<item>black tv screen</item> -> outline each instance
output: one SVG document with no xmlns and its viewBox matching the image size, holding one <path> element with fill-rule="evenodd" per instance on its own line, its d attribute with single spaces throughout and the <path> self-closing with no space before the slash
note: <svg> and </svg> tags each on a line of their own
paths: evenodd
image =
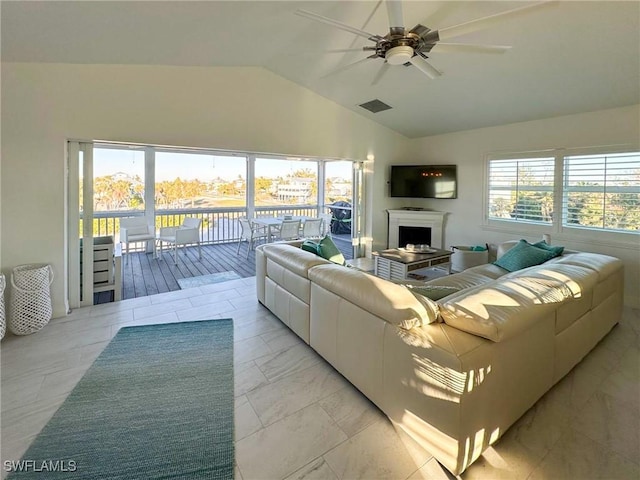
<svg viewBox="0 0 640 480">
<path fill-rule="evenodd" d="M 453 199 L 457 198 L 457 165 L 391 165 L 390 188 L 390 197 L 430 198 L 447 199 Z"/>
</svg>

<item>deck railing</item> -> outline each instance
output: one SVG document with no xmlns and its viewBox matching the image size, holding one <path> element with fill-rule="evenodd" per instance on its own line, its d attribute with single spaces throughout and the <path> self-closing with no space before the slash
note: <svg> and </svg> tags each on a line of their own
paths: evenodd
<svg viewBox="0 0 640 480">
<path fill-rule="evenodd" d="M 212 244 L 236 242 L 240 239 L 241 229 L 238 219 L 247 216 L 247 209 L 243 207 L 222 207 L 218 208 L 176 209 L 157 209 L 155 213 L 155 227 L 157 228 L 180 225 L 184 217 L 188 216 L 202 219 L 200 231 L 200 236 L 202 244 Z M 145 215 L 143 211 L 135 210 L 125 211 L 102 211 L 94 212 L 93 236 L 114 236 L 115 243 L 119 241 L 120 218 Z M 290 206 L 258 206 L 254 208 L 256 217 L 280 217 L 285 215 L 318 216 L 318 206 L 302 205 L 292 205 Z M 82 233 L 82 224 L 79 229 Z"/>
</svg>

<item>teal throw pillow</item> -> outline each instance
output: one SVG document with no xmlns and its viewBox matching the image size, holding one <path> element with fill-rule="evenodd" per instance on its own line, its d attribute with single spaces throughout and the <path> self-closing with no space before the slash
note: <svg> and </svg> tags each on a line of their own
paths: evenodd
<svg viewBox="0 0 640 480">
<path fill-rule="evenodd" d="M 554 253 L 554 256 L 558 256 L 562 254 L 564 250 L 564 246 L 552 246 L 548 244 L 543 240 L 532 245 L 535 247 L 550 251 Z"/>
<path fill-rule="evenodd" d="M 510 272 L 541 264 L 556 256 L 552 251 L 547 250 L 533 246 L 525 240 L 520 240 L 518 244 L 505 253 L 501 258 L 494 262 L 494 264 Z"/>
<path fill-rule="evenodd" d="M 459 288 L 451 286 L 431 285 L 426 285 L 420 286 L 409 284 L 411 285 L 404 285 L 411 290 L 414 295 L 421 295 L 428 298 L 432 300 L 438 300 L 461 290 Z"/>
<path fill-rule="evenodd" d="M 306 240 L 302 243 L 301 247 L 303 251 L 304 250 L 313 253 L 317 255 L 320 255 L 319 250 L 319 245 L 316 241 L 310 240 Z"/>
<path fill-rule="evenodd" d="M 318 254 L 322 257 L 334 263 L 341 265 L 345 265 L 345 259 L 343 255 L 330 237 L 326 236 L 318 242 Z"/>
</svg>

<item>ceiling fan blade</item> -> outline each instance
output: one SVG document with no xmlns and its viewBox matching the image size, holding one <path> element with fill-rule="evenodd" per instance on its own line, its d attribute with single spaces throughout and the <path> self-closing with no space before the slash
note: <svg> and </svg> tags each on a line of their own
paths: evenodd
<svg viewBox="0 0 640 480">
<path fill-rule="evenodd" d="M 425 58 L 420 55 L 415 55 L 410 59 L 410 63 L 420 70 L 423 73 L 432 79 L 442 75 L 442 73 L 430 64 Z"/>
<path fill-rule="evenodd" d="M 372 10 L 367 18 L 363 23 L 360 28 L 362 30 L 366 29 L 369 23 L 372 19 L 376 13 L 381 4 L 382 4 L 383 0 L 378 0 L 375 4 Z M 354 36 L 347 48 L 356 50 L 354 47 L 361 41 L 359 36 Z M 344 55 L 343 59 L 341 60 L 340 64 L 346 63 L 347 59 L 353 57 L 349 55 Z M 361 49 L 356 51 L 362 51 Z M 372 48 L 376 47 L 369 47 Z"/>
<path fill-rule="evenodd" d="M 385 60 L 380 69 L 378 71 L 371 84 L 373 86 L 379 83 L 379 82 L 384 75 L 388 70 L 390 66 L 389 65 Z"/>
<path fill-rule="evenodd" d="M 300 52 L 296 52 L 288 53 L 288 55 L 297 56 L 315 56 L 329 54 L 347 53 L 358 52 L 360 53 L 374 51 L 371 49 L 375 49 L 375 47 L 371 47 L 367 49 L 365 46 L 360 48 L 339 49 L 321 50 L 307 50 Z"/>
<path fill-rule="evenodd" d="M 498 54 L 502 54 L 508 51 L 512 48 L 511 46 L 493 45 L 480 45 L 457 43 L 442 43 L 438 42 L 430 50 L 430 52 L 445 53 L 475 53 Z"/>
<path fill-rule="evenodd" d="M 366 51 L 365 49 L 361 47 L 362 48 L 355 48 L 337 49 L 325 50 L 321 52 L 317 52 L 320 53 L 340 53 L 357 52 L 361 52 Z"/>
<path fill-rule="evenodd" d="M 439 40 L 444 40 L 480 30 L 499 23 L 507 19 L 514 18 L 518 16 L 527 14 L 532 10 L 542 8 L 540 7 L 555 6 L 558 2 L 555 0 L 524 6 L 486 17 L 474 20 L 453 26 L 444 28 L 437 31 Z"/>
<path fill-rule="evenodd" d="M 383 37 L 373 34 L 367 32 L 350 26 L 336 20 L 331 19 L 309 11 L 299 9 L 295 11 L 297 15 L 311 19 L 335 27 L 353 34 L 361 36 L 373 41 L 377 41 Z"/>
<path fill-rule="evenodd" d="M 377 11 L 381 4 L 383 0 L 377 0 L 376 4 L 371 12 L 363 24 L 361 28 L 364 29 L 369 23 Z"/>
<path fill-rule="evenodd" d="M 357 61 L 335 69 L 326 74 L 319 78 L 325 78 L 332 75 L 343 72 L 357 66 L 358 65 L 374 57 L 366 57 Z"/>
<path fill-rule="evenodd" d="M 361 29 L 365 29 L 377 11 L 381 4 L 383 0 L 378 0 L 375 5 L 373 9 L 363 24 L 362 23 Z M 349 47 L 349 48 L 353 48 L 355 44 L 359 41 L 357 37 L 355 37 L 352 41 Z"/>
<path fill-rule="evenodd" d="M 433 11 L 425 18 L 420 23 L 423 25 L 428 25 L 437 26 L 441 25 L 446 24 L 445 19 L 461 8 L 460 2 L 454 2 L 447 1 L 443 2 L 430 2 L 436 5 Z"/>
<path fill-rule="evenodd" d="M 398 0 L 385 0 L 389 21 L 389 25 L 390 29 L 399 28 L 404 28 L 404 22 L 403 15 L 402 2 Z"/>
</svg>

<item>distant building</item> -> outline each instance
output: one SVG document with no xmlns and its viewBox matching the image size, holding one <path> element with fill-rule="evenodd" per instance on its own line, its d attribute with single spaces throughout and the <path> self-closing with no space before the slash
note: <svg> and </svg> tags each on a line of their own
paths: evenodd
<svg viewBox="0 0 640 480">
<path fill-rule="evenodd" d="M 316 180 L 313 178 L 299 178 L 291 178 L 288 183 L 280 183 L 276 185 L 276 196 L 279 201 L 291 203 L 306 203 L 312 195 L 312 189 Z"/>
<path fill-rule="evenodd" d="M 343 181 L 334 181 L 331 185 L 330 189 L 326 192 L 327 196 L 332 197 L 346 197 L 350 198 L 352 191 L 352 186 L 351 182 Z"/>
</svg>

